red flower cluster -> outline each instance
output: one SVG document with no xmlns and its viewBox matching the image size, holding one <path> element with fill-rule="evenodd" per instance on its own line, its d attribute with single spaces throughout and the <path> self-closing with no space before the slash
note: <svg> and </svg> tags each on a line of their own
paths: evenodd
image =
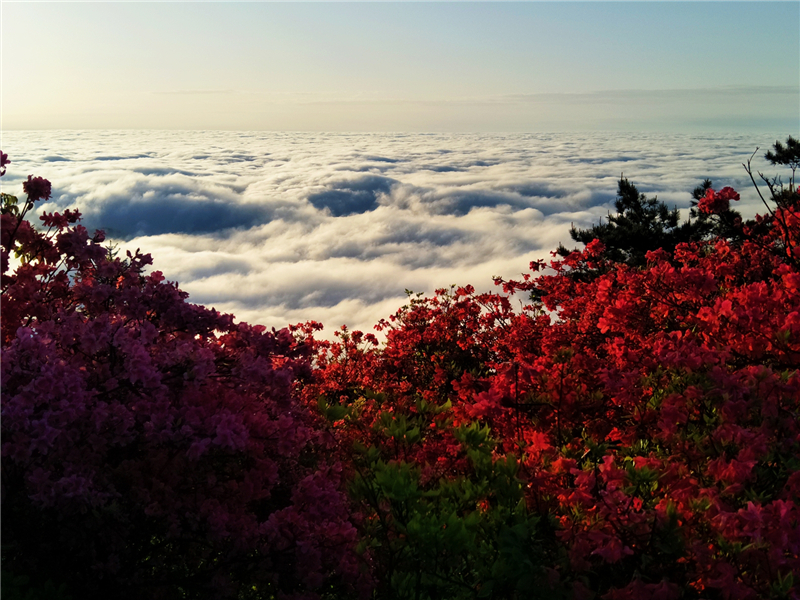
<svg viewBox="0 0 800 600">
<path fill-rule="evenodd" d="M 717 192 L 710 188 L 706 192 L 705 196 L 701 198 L 698 204 L 698 209 L 701 213 L 710 214 L 718 214 L 729 210 L 730 206 L 730 200 L 739 201 L 741 196 L 730 187 L 725 187 Z"/>
</svg>

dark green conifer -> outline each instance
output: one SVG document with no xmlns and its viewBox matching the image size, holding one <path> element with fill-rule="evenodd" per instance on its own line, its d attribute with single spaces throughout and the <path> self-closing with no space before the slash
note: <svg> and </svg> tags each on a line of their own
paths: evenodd
<svg viewBox="0 0 800 600">
<path fill-rule="evenodd" d="M 622 176 L 618 183 L 618 190 L 615 202 L 616 214 L 609 214 L 606 222 L 587 229 L 571 228 L 570 233 L 572 240 L 586 244 L 597 238 L 605 245 L 607 258 L 617 262 L 623 262 L 637 267 L 646 265 L 646 252 L 662 248 L 671 252 L 677 243 L 702 236 L 697 227 L 689 222 L 679 224 L 680 218 L 678 208 L 669 209 L 666 204 L 655 197 L 649 198 L 639 192 L 637 187 Z M 561 245 L 558 252 L 563 255 L 569 252 Z"/>
</svg>

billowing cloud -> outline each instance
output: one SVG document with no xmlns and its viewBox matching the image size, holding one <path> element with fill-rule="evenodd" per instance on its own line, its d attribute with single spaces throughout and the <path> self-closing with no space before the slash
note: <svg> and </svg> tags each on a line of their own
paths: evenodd
<svg viewBox="0 0 800 600">
<path fill-rule="evenodd" d="M 623 174 L 643 192 L 688 212 L 691 189 L 708 176 L 718 188 L 729 184 L 743 194 L 739 209 L 749 217 L 761 206 L 741 165 L 759 146 L 758 168 L 773 173 L 759 155 L 784 134 L 740 135 L 619 134 L 306 134 L 241 132 L 18 132 L 4 132 L 4 149 L 13 161 L 2 183 L 5 192 L 21 194 L 21 182 L 31 173 L 53 181 L 53 197 L 44 210 L 81 209 L 87 227 L 104 228 L 122 250 L 140 248 L 154 256 L 154 266 L 190 293 L 190 300 L 233 313 L 239 318 L 276 327 L 308 319 L 325 322 L 328 335 L 342 323 L 366 330 L 404 304 L 406 289 L 430 293 L 436 288 L 470 283 L 479 289 L 492 289 L 492 276 L 514 277 L 525 271 L 530 260 L 546 257 L 561 242 L 570 245 L 569 227 L 589 227 L 612 211 L 618 178 Z"/>
</svg>

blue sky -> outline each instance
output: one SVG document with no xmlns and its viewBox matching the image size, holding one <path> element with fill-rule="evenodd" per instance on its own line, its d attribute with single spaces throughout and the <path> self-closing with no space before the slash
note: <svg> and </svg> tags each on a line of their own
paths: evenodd
<svg viewBox="0 0 800 600">
<path fill-rule="evenodd" d="M 329 3 L 140 3 L 2 2 L 2 129 L 94 128 L 343 131 L 449 131 L 646 130 L 800 130 L 800 3 L 699 2 Z"/>
</svg>

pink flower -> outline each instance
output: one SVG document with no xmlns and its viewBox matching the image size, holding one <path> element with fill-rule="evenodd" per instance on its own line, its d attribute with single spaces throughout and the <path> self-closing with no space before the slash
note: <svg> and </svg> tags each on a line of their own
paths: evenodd
<svg viewBox="0 0 800 600">
<path fill-rule="evenodd" d="M 28 180 L 23 183 L 23 189 L 28 196 L 29 201 L 34 202 L 43 199 L 49 199 L 51 195 L 51 183 L 47 180 L 41 177 L 34 177 L 29 175 Z"/>
<path fill-rule="evenodd" d="M 600 531 L 591 531 L 588 535 L 590 540 L 598 545 L 590 554 L 601 556 L 607 563 L 614 563 L 619 561 L 625 556 L 633 554 L 633 551 L 627 546 L 617 537 Z"/>
<path fill-rule="evenodd" d="M 11 162 L 8 158 L 7 154 L 0 151 L 0 176 L 4 175 L 6 172 L 6 170 L 5 166 Z"/>
</svg>

